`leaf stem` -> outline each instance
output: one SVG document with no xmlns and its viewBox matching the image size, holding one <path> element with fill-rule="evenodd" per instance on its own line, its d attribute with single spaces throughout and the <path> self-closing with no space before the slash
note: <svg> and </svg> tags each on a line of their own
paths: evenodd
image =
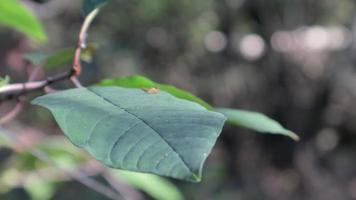
<svg viewBox="0 0 356 200">
<path fill-rule="evenodd" d="M 97 8 L 90 12 L 87 16 L 84 21 L 81 27 L 78 37 L 78 41 L 77 46 L 75 50 L 74 58 L 73 60 L 72 69 L 74 72 L 73 76 L 77 76 L 80 75 L 81 71 L 81 64 L 80 60 L 81 50 L 86 47 L 86 39 L 88 30 L 91 24 L 95 17 L 98 13 L 99 12 L 99 8 Z"/>
</svg>

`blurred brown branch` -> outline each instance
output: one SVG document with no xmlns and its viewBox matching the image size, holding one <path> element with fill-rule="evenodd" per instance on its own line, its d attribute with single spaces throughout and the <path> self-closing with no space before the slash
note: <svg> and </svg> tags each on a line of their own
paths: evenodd
<svg viewBox="0 0 356 200">
<path fill-rule="evenodd" d="M 5 100 L 15 99 L 21 96 L 30 92 L 41 90 L 50 85 L 54 83 L 69 79 L 73 74 L 75 72 L 71 71 L 68 71 L 70 72 L 65 72 L 52 77 L 49 77 L 44 80 L 40 81 L 36 81 L 23 83 L 18 83 L 6 85 L 2 87 L 0 87 L 0 102 L 7 101 Z"/>
<path fill-rule="evenodd" d="M 120 195 L 115 191 L 112 188 L 108 187 L 101 183 L 95 180 L 90 178 L 89 176 L 78 170 L 74 171 L 66 169 L 57 164 L 53 159 L 49 157 L 46 153 L 39 149 L 35 148 L 29 150 L 29 153 L 38 159 L 42 161 L 59 170 L 73 179 L 81 183 L 91 189 L 109 198 L 110 199 L 115 200 L 122 199 Z M 0 133 L 15 144 L 20 144 L 18 145 L 23 146 L 24 144 L 19 140 L 15 134 L 11 134 L 5 131 L 6 130 L 1 130 Z"/>
</svg>

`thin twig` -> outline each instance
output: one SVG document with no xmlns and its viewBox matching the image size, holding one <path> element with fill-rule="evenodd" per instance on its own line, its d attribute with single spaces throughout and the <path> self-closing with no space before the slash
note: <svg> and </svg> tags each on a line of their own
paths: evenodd
<svg viewBox="0 0 356 200">
<path fill-rule="evenodd" d="M 28 76 L 28 82 L 35 81 L 37 77 L 40 73 L 42 71 L 41 68 L 36 66 L 29 63 L 29 64 L 26 65 L 33 68 L 32 69 Z"/>
<path fill-rule="evenodd" d="M 72 76 L 70 79 L 73 84 L 78 88 L 84 87 L 82 85 L 76 76 Z"/>
<path fill-rule="evenodd" d="M 64 173 L 73 179 L 81 183 L 91 189 L 113 200 L 119 200 L 120 195 L 110 188 L 101 183 L 90 178 L 85 174 L 79 171 L 72 171 L 64 168 L 59 165 L 51 158 L 44 152 L 39 149 L 35 148 L 37 149 L 31 149 L 30 148 L 29 153 L 38 159 L 56 168 Z M 13 142 L 18 144 L 21 146 L 25 145 L 13 134 L 10 134 L 4 130 L 1 130 L 0 133 Z"/>
<path fill-rule="evenodd" d="M 2 125 L 11 121 L 20 113 L 24 105 L 24 103 L 20 101 L 18 101 L 13 109 L 4 116 L 0 118 L 0 125 Z"/>
<path fill-rule="evenodd" d="M 43 88 L 45 89 L 43 89 L 46 94 L 55 92 L 58 90 L 51 88 L 53 87 L 47 86 L 45 87 Z"/>
<path fill-rule="evenodd" d="M 82 48 L 85 48 L 86 46 L 86 39 L 88 30 L 91 24 L 97 14 L 98 14 L 99 8 L 95 9 L 87 16 L 86 17 L 81 27 L 78 37 L 78 42 L 75 51 L 72 67 L 72 69 L 74 72 L 73 76 L 78 76 L 81 72 L 81 62 L 80 57 Z"/>
<path fill-rule="evenodd" d="M 39 81 L 30 82 L 22 83 L 11 84 L 0 87 L 0 102 L 20 97 L 21 96 L 30 92 L 41 90 L 47 86 L 48 86 L 54 83 L 69 79 L 72 75 L 73 73 L 74 72 L 70 71 L 55 76 L 46 78 L 45 80 Z"/>
<path fill-rule="evenodd" d="M 85 19 L 79 33 L 77 47 L 76 46 L 73 62 L 72 69 L 68 72 L 63 73 L 53 77 L 49 77 L 45 80 L 39 81 L 31 81 L 32 78 L 30 78 L 30 81 L 25 83 L 10 84 L 2 87 L 0 87 L 0 102 L 18 97 L 32 91 L 41 90 L 53 83 L 64 80 L 69 79 L 78 87 L 83 87 L 79 81 L 76 77 L 81 73 L 81 64 L 80 57 L 81 51 L 86 45 L 86 38 L 87 32 L 93 20 L 98 13 L 99 9 L 97 8 L 90 13 Z"/>
</svg>

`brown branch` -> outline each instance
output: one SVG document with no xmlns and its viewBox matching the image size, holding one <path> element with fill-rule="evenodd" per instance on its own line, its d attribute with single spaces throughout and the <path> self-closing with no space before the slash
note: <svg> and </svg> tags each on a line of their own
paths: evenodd
<svg viewBox="0 0 356 200">
<path fill-rule="evenodd" d="M 73 76 L 76 76 L 80 75 L 81 71 L 81 62 L 80 57 L 82 48 L 85 48 L 86 46 L 86 39 L 88 30 L 91 24 L 95 17 L 98 13 L 99 9 L 98 8 L 94 10 L 89 14 L 87 15 L 82 25 L 78 36 L 78 40 L 77 45 L 75 51 L 72 67 L 72 69 L 74 72 Z"/>
<path fill-rule="evenodd" d="M 50 85 L 54 83 L 69 79 L 74 73 L 73 71 L 69 71 L 69 72 L 62 73 L 55 76 L 46 78 L 45 80 L 22 83 L 11 84 L 0 87 L 0 102 L 20 97 L 21 96 L 30 92 L 41 90 Z"/>
<path fill-rule="evenodd" d="M 12 84 L 0 87 L 0 103 L 6 100 L 17 98 L 22 95 L 26 94 L 33 91 L 41 90 L 53 83 L 68 79 L 70 79 L 76 87 L 83 87 L 79 81 L 76 77 L 81 73 L 81 63 L 80 59 L 81 51 L 86 45 L 86 38 L 87 32 L 92 22 L 100 9 L 97 8 L 90 13 L 85 19 L 81 27 L 78 37 L 78 41 L 74 56 L 72 67 L 71 71 L 60 74 L 53 77 L 48 77 L 47 79 L 40 81 L 31 81 L 32 77 L 31 76 L 29 82 L 23 83 Z"/>
<path fill-rule="evenodd" d="M 20 101 L 18 101 L 14 108 L 4 116 L 0 118 L 0 125 L 2 125 L 11 121 L 20 113 L 24 105 L 24 103 Z"/>
<path fill-rule="evenodd" d="M 81 83 L 76 76 L 72 76 L 70 79 L 73 84 L 78 88 L 83 87 Z"/>
</svg>

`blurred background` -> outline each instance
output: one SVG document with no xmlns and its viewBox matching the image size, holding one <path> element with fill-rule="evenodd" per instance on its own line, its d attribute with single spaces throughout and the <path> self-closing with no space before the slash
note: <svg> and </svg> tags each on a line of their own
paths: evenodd
<svg viewBox="0 0 356 200">
<path fill-rule="evenodd" d="M 114 78 L 136 74 L 144 75 L 158 82 L 170 84 L 192 92 L 214 106 L 237 108 L 261 112 L 275 119 L 301 137 L 301 142 L 295 142 L 286 137 L 258 133 L 230 126 L 225 127 L 211 155 L 206 163 L 202 182 L 198 184 L 170 180 L 186 199 L 243 199 L 252 200 L 267 199 L 276 200 L 311 199 L 315 200 L 356 199 L 356 56 L 356 2 L 350 0 L 238 0 L 112 0 L 100 13 L 92 26 L 88 40 L 96 46 L 91 63 L 84 63 L 84 71 L 80 78 L 85 85 L 92 85 L 105 78 Z M 18 145 L 13 148 L 1 147 L 0 156 L 0 199 L 93 199 L 108 199 L 70 179 L 62 178 L 52 169 L 26 152 L 32 145 L 40 146 L 61 163 L 65 165 L 90 162 L 87 155 L 69 144 L 63 145 L 62 134 L 49 113 L 43 109 L 26 104 L 20 116 L 6 126 L 7 131 L 18 136 L 27 146 Z M 29 1 L 23 1 L 43 21 L 48 37 L 48 43 L 40 45 L 30 41 L 23 36 L 7 28 L 0 27 L 0 76 L 10 75 L 12 82 L 26 82 L 28 66 L 22 55 L 27 52 L 53 52 L 61 49 L 75 46 L 80 25 L 83 20 L 80 1 L 64 0 L 50 0 L 42 5 Z M 39 70 L 36 79 L 70 68 L 70 64 L 48 70 Z M 6 113 L 13 106 L 14 102 L 5 102 L 0 109 L 1 113 Z M 155 199 L 144 192 L 132 191 L 139 199 Z M 44 174 L 53 174 L 45 182 L 41 181 Z M 67 88 L 71 84 L 59 84 L 55 88 Z M 95 172 L 90 166 L 84 165 L 86 171 Z M 67 155 L 77 151 L 75 159 Z M 56 150 L 48 150 L 48 146 L 54 147 L 59 146 Z M 39 186 L 33 186 L 33 180 L 37 180 Z M 94 174 L 95 178 L 101 181 L 101 177 Z M 48 170 L 41 175 L 40 170 Z"/>
</svg>

